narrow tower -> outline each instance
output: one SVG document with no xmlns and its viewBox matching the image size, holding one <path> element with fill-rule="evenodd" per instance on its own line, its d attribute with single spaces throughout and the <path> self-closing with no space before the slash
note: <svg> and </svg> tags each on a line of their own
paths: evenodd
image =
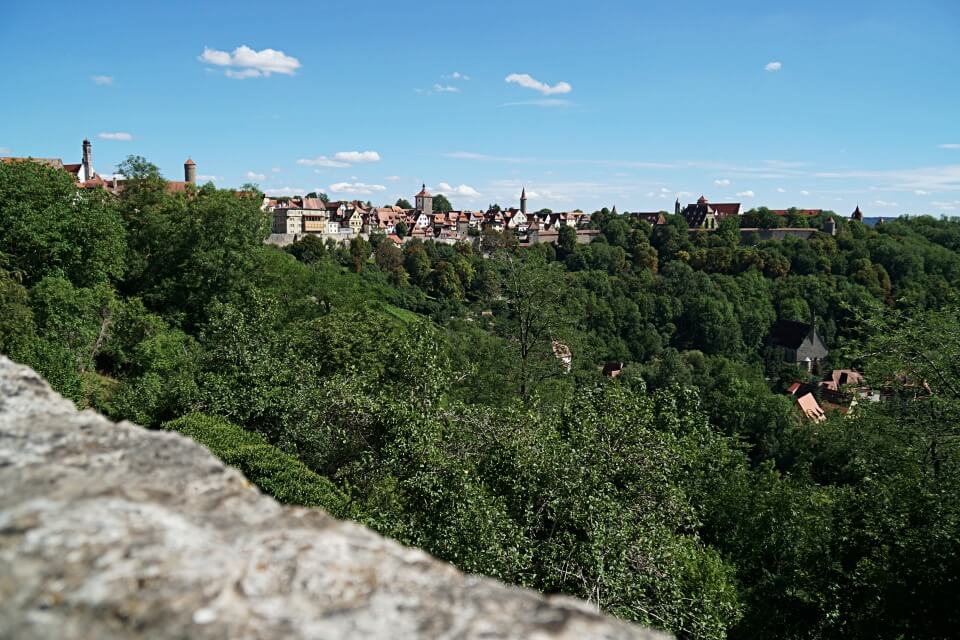
<svg viewBox="0 0 960 640">
<path fill-rule="evenodd" d="M 427 190 L 424 183 L 421 190 L 415 197 L 415 205 L 416 209 L 428 215 L 432 215 L 432 201 L 433 199 L 431 195 Z"/>
<path fill-rule="evenodd" d="M 525 193 L 525 186 L 522 190 L 520 201 L 520 207 L 521 213 L 525 215 L 527 212 L 527 199 Z"/>
<path fill-rule="evenodd" d="M 184 174 L 186 182 L 192 184 L 196 184 L 196 163 L 189 157 L 184 164 Z"/>
<path fill-rule="evenodd" d="M 680 215 L 681 211 L 681 205 L 678 197 L 675 202 L 675 215 Z"/>
<path fill-rule="evenodd" d="M 93 179 L 92 158 L 92 146 L 89 140 L 85 138 L 82 144 L 82 168 L 83 174 L 81 182 Z"/>
</svg>

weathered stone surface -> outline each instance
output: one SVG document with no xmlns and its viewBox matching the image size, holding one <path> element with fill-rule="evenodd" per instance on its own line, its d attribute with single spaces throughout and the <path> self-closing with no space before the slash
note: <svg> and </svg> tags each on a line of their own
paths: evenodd
<svg viewBox="0 0 960 640">
<path fill-rule="evenodd" d="M 227 468 L 200 446 L 176 434 L 148 431 L 128 423 L 113 423 L 92 412 L 81 412 L 51 391 L 35 373 L 0 356 L 0 638 L 110 639 L 115 638 L 607 638 L 660 638 L 664 636 L 595 614 L 586 603 L 563 597 L 549 597 L 461 573 L 419 551 L 389 541 L 360 526 L 336 520 L 317 510 L 284 507 L 255 490 L 238 472 Z"/>
</svg>

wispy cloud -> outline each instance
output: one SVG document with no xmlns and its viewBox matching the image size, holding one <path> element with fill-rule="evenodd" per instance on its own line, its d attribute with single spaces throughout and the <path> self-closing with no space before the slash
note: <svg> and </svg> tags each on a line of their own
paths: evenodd
<svg viewBox="0 0 960 640">
<path fill-rule="evenodd" d="M 521 101 L 517 101 L 504 103 L 501 105 L 507 107 L 520 106 L 554 107 L 567 107 L 576 106 L 576 103 L 565 99 L 549 98 L 548 99 L 544 99 Z"/>
<path fill-rule="evenodd" d="M 108 75 L 94 75 L 89 78 L 97 85 L 104 86 L 113 85 L 114 78 Z"/>
<path fill-rule="evenodd" d="M 952 201 L 933 201 L 929 203 L 932 206 L 944 210 L 948 210 L 952 211 L 960 208 L 960 200 L 954 200 Z"/>
<path fill-rule="evenodd" d="M 732 182 L 728 179 L 717 179 L 713 181 L 714 185 L 719 186 L 729 186 Z"/>
<path fill-rule="evenodd" d="M 782 69 L 782 63 L 778 61 L 773 61 L 768 63 L 764 66 L 764 70 L 768 72 L 776 72 Z"/>
<path fill-rule="evenodd" d="M 386 176 L 385 179 L 389 181 L 396 181 L 400 180 L 400 176 L 394 175 L 389 175 L 391 176 Z"/>
<path fill-rule="evenodd" d="M 374 193 L 385 191 L 386 187 L 382 185 L 374 184 L 368 184 L 360 182 L 348 183 L 350 182 L 339 182 L 329 185 L 329 191 L 333 193 L 339 193 L 357 195 L 370 195 Z"/>
<path fill-rule="evenodd" d="M 252 180 L 261 180 L 259 181 L 265 180 L 267 176 L 261 173 L 257 173 L 253 171 L 248 171 L 244 174 L 247 179 Z"/>
<path fill-rule="evenodd" d="M 257 51 L 247 46 L 243 45 L 230 52 L 206 48 L 198 58 L 201 62 L 227 68 L 224 74 L 230 78 L 241 79 L 259 77 L 268 77 L 274 73 L 293 75 L 301 65 L 299 60 L 280 51 L 269 48 Z"/>
<path fill-rule="evenodd" d="M 445 157 L 456 159 L 483 161 L 506 163 L 525 163 L 534 162 L 535 158 L 529 158 L 491 155 L 479 153 L 463 151 L 457 151 L 441 154 Z"/>
<path fill-rule="evenodd" d="M 884 207 L 894 207 L 899 206 L 897 202 L 892 202 L 878 199 L 872 202 L 873 206 Z"/>
<path fill-rule="evenodd" d="M 931 192 L 960 190 L 960 165 L 944 165 L 939 166 L 889 170 L 858 170 L 826 171 L 816 172 L 811 175 L 817 178 L 842 179 L 858 178 L 871 180 L 882 183 L 882 189 L 911 191 L 917 189 Z"/>
<path fill-rule="evenodd" d="M 417 88 L 413 90 L 418 94 L 425 95 L 449 93 L 461 93 L 461 88 L 450 82 L 451 81 L 458 82 L 470 80 L 470 76 L 454 71 L 453 73 L 440 76 L 442 80 L 446 80 L 446 83 L 435 83 L 428 89 Z"/>
<path fill-rule="evenodd" d="M 118 141 L 124 141 L 126 142 L 134 140 L 132 134 L 125 132 L 102 132 L 98 134 L 98 138 L 103 140 Z"/>
<path fill-rule="evenodd" d="M 787 190 L 781 187 L 777 187 L 776 190 L 777 193 L 786 193 L 787 191 Z"/>
<path fill-rule="evenodd" d="M 943 149 L 955 150 L 960 149 L 960 143 L 946 143 L 938 145 L 938 148 Z"/>
<path fill-rule="evenodd" d="M 273 167 L 271 170 L 271 172 L 275 173 L 279 173 L 283 170 L 279 167 Z"/>
<path fill-rule="evenodd" d="M 462 196 L 470 198 L 480 196 L 480 193 L 473 188 L 465 184 L 461 184 L 455 187 L 445 182 L 440 182 L 437 186 L 438 191 L 446 195 L 453 195 Z"/>
<path fill-rule="evenodd" d="M 505 78 L 505 82 L 517 84 L 523 87 L 537 91 L 544 95 L 565 94 L 572 92 L 572 87 L 568 82 L 561 81 L 551 86 L 534 78 L 530 75 L 525 73 L 521 74 L 514 73 L 509 75 Z"/>
<path fill-rule="evenodd" d="M 755 196 L 755 192 L 752 190 L 744 190 L 746 191 L 737 192 L 735 195 L 739 197 L 752 198 Z"/>
<path fill-rule="evenodd" d="M 205 175 L 198 175 L 197 177 L 198 181 L 203 182 L 216 182 L 224 180 L 222 176 L 213 175 L 209 175 L 203 174 Z"/>
</svg>

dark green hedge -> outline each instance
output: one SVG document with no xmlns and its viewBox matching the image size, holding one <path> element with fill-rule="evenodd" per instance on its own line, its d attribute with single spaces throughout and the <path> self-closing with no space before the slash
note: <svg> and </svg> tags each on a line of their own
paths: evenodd
<svg viewBox="0 0 960 640">
<path fill-rule="evenodd" d="M 238 469 L 264 492 L 284 503 L 310 507 L 321 507 L 336 516 L 343 516 L 346 499 L 342 493 L 326 478 L 315 473 L 300 461 L 271 445 L 259 434 L 251 432 L 220 418 L 199 413 L 194 413 L 162 424 L 162 429 L 180 432 L 206 447 L 225 463 Z"/>
</svg>

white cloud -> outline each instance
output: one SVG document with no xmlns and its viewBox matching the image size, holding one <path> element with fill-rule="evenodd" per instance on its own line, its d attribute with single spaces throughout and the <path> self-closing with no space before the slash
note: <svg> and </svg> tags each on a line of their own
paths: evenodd
<svg viewBox="0 0 960 640">
<path fill-rule="evenodd" d="M 713 181 L 716 186 L 729 186 L 732 182 L 728 179 L 717 179 Z"/>
<path fill-rule="evenodd" d="M 374 151 L 342 151 L 334 154 L 334 160 L 353 164 L 379 162 L 381 158 L 378 152 Z"/>
<path fill-rule="evenodd" d="M 197 58 L 202 62 L 218 66 L 229 67 L 225 72 L 227 76 L 236 79 L 241 79 L 255 77 L 267 77 L 274 73 L 292 75 L 301 65 L 299 60 L 280 51 L 268 48 L 258 51 L 244 45 L 236 48 L 232 53 L 204 47 L 203 53 Z"/>
<path fill-rule="evenodd" d="M 891 202 L 883 200 L 874 200 L 873 205 L 881 207 L 895 207 L 899 204 L 895 202 Z"/>
<path fill-rule="evenodd" d="M 221 176 L 214 175 L 198 175 L 197 177 L 198 181 L 203 182 L 216 182 L 224 180 Z"/>
<path fill-rule="evenodd" d="M 445 79 L 448 79 L 470 81 L 470 76 L 461 73 L 457 71 L 452 72 L 454 73 L 442 77 Z"/>
<path fill-rule="evenodd" d="M 455 195 L 467 197 L 476 197 L 480 196 L 480 193 L 470 186 L 463 184 L 455 187 L 445 182 L 441 182 L 437 185 L 438 191 L 448 195 Z"/>
<path fill-rule="evenodd" d="M 248 171 L 244 174 L 247 179 L 252 180 L 265 180 L 267 175 L 251 171 Z"/>
<path fill-rule="evenodd" d="M 782 66 L 782 63 L 778 61 L 773 61 L 765 64 L 764 70 L 768 72 L 775 72 L 781 70 Z"/>
<path fill-rule="evenodd" d="M 914 190 L 914 194 L 917 195 L 921 196 L 930 195 L 930 192 L 924 190 L 916 189 L 918 190 Z"/>
<path fill-rule="evenodd" d="M 304 166 L 309 166 L 331 168 L 338 168 L 349 167 L 350 163 L 337 161 L 322 155 L 312 159 L 297 159 L 297 164 Z"/>
<path fill-rule="evenodd" d="M 820 172 L 811 175 L 818 178 L 861 178 L 879 181 L 884 183 L 884 188 L 891 190 L 910 190 L 919 189 L 932 192 L 960 190 L 960 165 L 945 165 L 941 166 L 924 167 L 896 170 L 870 171 L 866 170 Z"/>
<path fill-rule="evenodd" d="M 518 74 L 514 73 L 507 76 L 504 80 L 508 83 L 515 83 L 523 87 L 538 91 L 545 95 L 566 94 L 572 90 L 572 86 L 569 83 L 561 81 L 552 86 L 538 80 L 527 74 Z"/>
<path fill-rule="evenodd" d="M 103 140 L 120 141 L 132 141 L 133 137 L 130 133 L 124 132 L 102 132 L 98 134 L 98 138 Z"/>
<path fill-rule="evenodd" d="M 786 189 L 785 189 L 781 187 L 777 187 L 776 190 L 779 193 L 785 193 L 787 192 Z"/>
<path fill-rule="evenodd" d="M 755 196 L 755 192 L 752 190 L 744 190 L 746 191 L 737 192 L 735 195 L 739 197 L 742 197 L 751 198 Z"/>
<path fill-rule="evenodd" d="M 392 181 L 398 181 L 400 178 L 400 176 L 394 175 L 389 175 L 391 176 L 386 176 L 385 180 Z"/>
<path fill-rule="evenodd" d="M 960 149 L 960 143 L 946 143 L 938 145 L 938 148 L 944 149 L 948 149 L 953 150 Z"/>
<path fill-rule="evenodd" d="M 810 195 L 810 192 L 807 190 L 801 190 L 799 193 L 802 195 L 806 196 Z"/>
<path fill-rule="evenodd" d="M 345 182 L 340 182 L 329 185 L 329 191 L 333 193 L 339 193 L 359 195 L 369 195 L 378 192 L 386 191 L 386 187 L 382 185 L 372 184 L 367 184 L 360 182 L 351 183 Z"/>
<path fill-rule="evenodd" d="M 0 147 L 0 154 L 7 154 L 11 152 L 9 148 L 4 147 Z"/>
<path fill-rule="evenodd" d="M 443 85 L 438 83 L 433 85 L 433 91 L 439 93 L 458 93 L 461 91 L 460 88 L 450 85 Z"/>
<path fill-rule="evenodd" d="M 89 78 L 96 84 L 101 86 L 112 85 L 113 81 L 113 77 L 106 75 L 94 75 Z"/>
<path fill-rule="evenodd" d="M 279 173 L 283 170 L 279 167 L 273 167 L 271 170 L 271 172 L 275 173 Z"/>
<path fill-rule="evenodd" d="M 269 190 L 268 195 L 273 197 L 280 196 L 291 196 L 302 195 L 308 191 L 307 189 L 295 187 L 271 187 Z"/>
<path fill-rule="evenodd" d="M 956 210 L 960 205 L 960 200 L 955 200 L 951 201 L 934 201 L 930 202 L 930 205 L 944 210 Z"/>
</svg>

